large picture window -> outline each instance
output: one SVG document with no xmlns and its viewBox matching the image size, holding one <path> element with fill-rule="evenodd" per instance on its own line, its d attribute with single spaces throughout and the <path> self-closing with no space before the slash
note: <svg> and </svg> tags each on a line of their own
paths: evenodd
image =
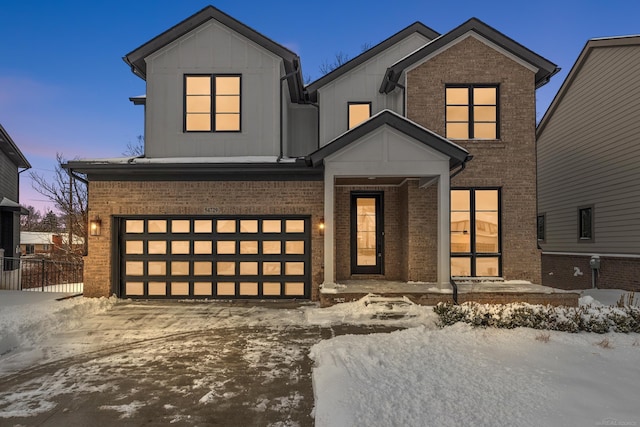
<svg viewBox="0 0 640 427">
<path fill-rule="evenodd" d="M 453 139 L 499 139 L 498 85 L 446 85 L 446 137 Z"/>
<path fill-rule="evenodd" d="M 451 189 L 451 276 L 492 277 L 501 276 L 501 256 L 500 193 L 499 189 Z"/>
<path fill-rule="evenodd" d="M 184 131 L 189 132 L 239 132 L 241 128 L 241 75 L 185 75 L 184 84 L 185 95 L 184 112 Z"/>
</svg>

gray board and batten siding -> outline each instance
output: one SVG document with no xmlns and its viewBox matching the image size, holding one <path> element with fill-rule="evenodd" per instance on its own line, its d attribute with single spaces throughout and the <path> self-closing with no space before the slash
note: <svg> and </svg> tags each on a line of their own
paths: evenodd
<svg viewBox="0 0 640 427">
<path fill-rule="evenodd" d="M 545 252 L 561 252 L 631 254 L 640 254 L 640 132 L 640 37 L 594 40 L 588 42 L 539 126 L 537 144 L 538 166 L 538 215 L 545 214 L 546 238 L 540 245 Z M 581 242 L 578 238 L 578 208 L 587 205 L 594 205 L 594 238 L 592 242 Z"/>
</svg>

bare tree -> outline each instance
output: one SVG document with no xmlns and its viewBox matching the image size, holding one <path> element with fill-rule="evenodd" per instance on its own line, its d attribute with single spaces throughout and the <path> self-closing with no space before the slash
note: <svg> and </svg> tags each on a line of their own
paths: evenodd
<svg viewBox="0 0 640 427">
<path fill-rule="evenodd" d="M 66 227 L 68 235 L 67 243 L 64 248 L 68 256 L 74 258 L 80 256 L 73 251 L 74 236 L 82 238 L 86 243 L 87 233 L 87 187 L 83 181 L 75 178 L 72 179 L 67 170 L 62 169 L 62 164 L 66 162 L 62 154 L 56 153 L 56 165 L 53 177 L 46 177 L 35 172 L 30 172 L 33 188 L 51 202 L 55 210 L 59 212 L 66 220 Z M 80 178 L 85 179 L 85 177 L 78 174 Z M 47 215 L 49 220 L 53 219 Z"/>
<path fill-rule="evenodd" d="M 144 155 L 144 136 L 139 134 L 136 138 L 136 143 L 128 142 L 125 150 L 122 154 L 126 156 L 138 157 Z"/>
<path fill-rule="evenodd" d="M 330 62 L 325 59 L 319 67 L 319 69 L 322 74 L 327 74 L 337 68 L 349 61 L 349 55 L 341 51 L 334 55 L 334 59 Z"/>
<path fill-rule="evenodd" d="M 38 228 L 42 220 L 42 213 L 33 206 L 29 205 L 25 207 L 29 213 L 26 215 L 20 215 L 20 229 L 23 231 L 40 231 L 36 229 Z"/>
</svg>

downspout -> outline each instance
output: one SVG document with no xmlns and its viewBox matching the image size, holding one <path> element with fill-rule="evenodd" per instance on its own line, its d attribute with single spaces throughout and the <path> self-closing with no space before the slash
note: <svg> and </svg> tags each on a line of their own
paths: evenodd
<svg viewBox="0 0 640 427">
<path fill-rule="evenodd" d="M 286 74 L 280 78 L 280 85 L 279 90 L 280 94 L 280 118 L 279 116 L 280 124 L 280 132 L 279 155 L 277 159 L 277 163 L 280 163 L 284 155 L 284 150 L 283 143 L 284 145 L 283 129 L 284 125 L 283 114 L 283 102 L 284 104 L 283 95 L 283 91 L 282 82 L 286 80 L 290 77 L 299 72 L 299 63 L 296 61 L 294 61 L 294 69 L 291 73 Z"/>
<path fill-rule="evenodd" d="M 466 163 L 471 160 L 472 160 L 473 156 L 472 155 L 468 155 L 462 163 L 459 169 L 454 172 L 454 173 L 450 175 L 450 180 L 462 172 L 466 167 Z M 450 283 L 452 287 L 453 291 L 453 300 L 455 305 L 458 305 L 458 288 L 456 282 L 454 281 L 452 277 L 450 277 Z M 450 252 L 450 257 L 448 258 L 451 258 L 451 254 Z"/>
</svg>

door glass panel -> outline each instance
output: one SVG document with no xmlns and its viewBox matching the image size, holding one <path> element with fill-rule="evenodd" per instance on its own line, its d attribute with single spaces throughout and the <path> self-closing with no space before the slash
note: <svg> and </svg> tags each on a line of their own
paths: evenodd
<svg viewBox="0 0 640 427">
<path fill-rule="evenodd" d="M 285 265 L 285 274 L 288 275 L 303 275 L 304 273 L 304 262 L 286 262 Z"/>
<path fill-rule="evenodd" d="M 280 254 L 281 252 L 281 242 L 279 241 L 263 241 L 263 254 Z"/>
<path fill-rule="evenodd" d="M 254 296 L 258 295 L 258 284 L 254 282 L 241 282 L 239 288 L 240 286 L 240 295 L 249 295 Z"/>
<path fill-rule="evenodd" d="M 262 286 L 263 290 L 263 295 L 277 296 L 281 294 L 281 284 L 278 282 L 264 282 Z"/>
<path fill-rule="evenodd" d="M 194 254 L 212 254 L 212 242 L 210 241 L 195 241 L 194 244 Z"/>
<path fill-rule="evenodd" d="M 126 244 L 126 254 L 143 254 L 143 241 L 127 241 Z"/>
<path fill-rule="evenodd" d="M 256 262 L 240 262 L 240 274 L 243 275 L 257 275 L 258 273 L 258 263 Z"/>
<path fill-rule="evenodd" d="M 287 241 L 285 244 L 286 250 L 286 254 L 304 254 L 304 241 Z"/>
<path fill-rule="evenodd" d="M 188 275 L 189 275 L 189 262 L 187 261 L 175 261 L 171 262 L 171 273 L 173 276 Z"/>
<path fill-rule="evenodd" d="M 304 224 L 304 220 L 286 220 L 286 232 L 289 233 L 303 233 L 305 230 Z"/>
<path fill-rule="evenodd" d="M 148 264 L 148 274 L 151 275 L 166 275 L 166 262 L 164 261 L 149 261 Z"/>
<path fill-rule="evenodd" d="M 218 241 L 217 244 L 217 253 L 220 254 L 235 254 L 236 250 L 236 242 L 234 241 Z"/>
<path fill-rule="evenodd" d="M 376 199 L 372 198 L 356 198 L 356 213 L 357 223 L 356 227 L 357 251 L 357 266 L 375 266 L 377 263 L 377 258 L 376 223 Z"/>
<path fill-rule="evenodd" d="M 471 259 L 468 257 L 451 257 L 451 276 L 471 276 Z"/>
<path fill-rule="evenodd" d="M 194 232 L 197 233 L 211 233 L 212 231 L 212 221 L 210 220 L 195 220 L 194 223 Z"/>
<path fill-rule="evenodd" d="M 126 273 L 124 274 L 131 276 L 139 276 L 143 275 L 143 270 L 144 266 L 142 261 L 127 261 L 126 264 L 125 269 Z"/>
<path fill-rule="evenodd" d="M 498 257 L 483 258 L 485 257 L 476 257 L 476 276 L 493 277 L 498 276 Z"/>
<path fill-rule="evenodd" d="M 188 241 L 172 241 L 171 244 L 171 248 L 172 254 L 189 254 L 190 252 L 190 242 Z"/>
<path fill-rule="evenodd" d="M 126 220 L 126 226 L 125 224 L 126 232 L 127 233 L 143 233 L 144 231 L 144 221 L 142 220 Z"/>
<path fill-rule="evenodd" d="M 206 296 L 211 295 L 212 295 L 212 283 L 210 282 L 195 282 L 194 285 L 194 295 Z"/>
<path fill-rule="evenodd" d="M 281 273 L 281 263 L 279 262 L 263 262 L 263 275 L 280 275 Z"/>
<path fill-rule="evenodd" d="M 451 190 L 451 209 L 455 211 L 470 211 L 470 190 Z"/>
<path fill-rule="evenodd" d="M 171 295 L 189 295 L 189 283 L 187 282 L 172 282 L 170 288 L 171 286 Z"/>
<path fill-rule="evenodd" d="M 240 254 L 257 254 L 258 252 L 258 242 L 256 241 L 241 241 L 240 244 Z"/>
<path fill-rule="evenodd" d="M 236 221 L 234 220 L 217 220 L 217 225 L 216 229 L 218 233 L 235 233 L 236 231 Z"/>
<path fill-rule="evenodd" d="M 257 233 L 258 231 L 258 221 L 256 220 L 241 220 L 240 223 L 240 232 L 243 233 Z"/>
<path fill-rule="evenodd" d="M 158 296 L 162 295 L 166 295 L 166 282 L 149 282 L 148 287 L 148 294 L 150 295 L 154 295 Z"/>
<path fill-rule="evenodd" d="M 231 282 L 218 282 L 217 285 L 217 295 L 231 296 L 235 295 L 235 283 Z"/>
<path fill-rule="evenodd" d="M 194 275 L 211 275 L 212 273 L 212 262 L 207 261 L 203 261 L 199 262 L 197 261 L 195 262 L 194 263 Z"/>
<path fill-rule="evenodd" d="M 167 242 L 165 241 L 148 241 L 148 253 L 151 254 L 166 254 L 167 246 Z"/>
<path fill-rule="evenodd" d="M 144 295 L 144 286 L 143 282 L 126 282 L 126 289 L 125 291 L 127 295 Z"/>
<path fill-rule="evenodd" d="M 263 220 L 262 225 L 264 234 L 265 233 L 281 233 L 281 220 Z"/>
<path fill-rule="evenodd" d="M 286 283 L 285 284 L 285 294 L 288 295 L 297 295 L 301 296 L 304 295 L 304 283 L 300 282 L 288 282 Z"/>
<path fill-rule="evenodd" d="M 165 220 L 149 220 L 147 221 L 148 231 L 150 233 L 166 233 L 167 229 L 167 221 Z"/>
<path fill-rule="evenodd" d="M 189 233 L 190 231 L 190 221 L 188 220 L 172 220 L 172 233 Z"/>
<path fill-rule="evenodd" d="M 217 262 L 217 274 L 220 275 L 235 275 L 235 263 L 233 262 Z"/>
</svg>

